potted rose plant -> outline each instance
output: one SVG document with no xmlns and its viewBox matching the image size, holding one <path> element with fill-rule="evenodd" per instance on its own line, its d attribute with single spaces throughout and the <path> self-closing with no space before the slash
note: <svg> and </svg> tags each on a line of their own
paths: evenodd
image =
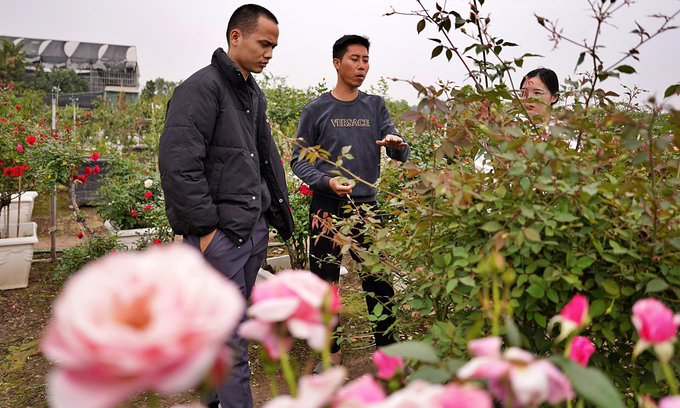
<svg viewBox="0 0 680 408">
<path fill-rule="evenodd" d="M 116 232 L 120 240 L 132 249 L 136 244 L 139 246 L 170 241 L 173 237 L 164 210 L 164 199 L 156 166 L 146 162 L 134 160 L 122 157 L 113 157 L 109 162 L 109 172 L 102 180 L 102 185 L 98 191 L 102 199 L 97 205 L 97 212 L 105 222 L 105 226 L 111 230 Z"/>
</svg>

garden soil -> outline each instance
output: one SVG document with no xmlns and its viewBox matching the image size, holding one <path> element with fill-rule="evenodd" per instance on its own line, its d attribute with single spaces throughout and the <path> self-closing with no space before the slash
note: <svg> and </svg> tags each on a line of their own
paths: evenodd
<svg viewBox="0 0 680 408">
<path fill-rule="evenodd" d="M 49 262 L 49 254 L 35 255 L 28 288 L 5 291 L 0 291 L 0 408 L 34 408 L 47 406 L 45 381 L 52 366 L 40 354 L 39 343 L 51 315 L 51 305 L 61 289 L 63 282 L 54 279 L 54 264 Z M 374 349 L 359 280 L 355 274 L 351 273 L 342 277 L 341 288 L 345 305 L 342 316 L 346 331 L 345 336 L 353 340 L 343 343 L 344 364 L 348 370 L 348 380 L 355 379 L 366 373 L 376 373 L 370 357 Z M 253 342 L 250 349 L 251 374 L 251 385 L 255 407 L 260 407 L 271 398 L 269 379 L 260 360 L 261 347 Z M 57 249 L 66 249 L 82 242 L 76 235 L 80 230 L 74 220 L 73 213 L 68 207 L 65 195 L 59 194 L 58 201 Z M 47 200 L 39 197 L 35 207 L 33 220 L 38 223 L 39 239 L 36 250 L 50 250 L 49 225 L 49 213 Z M 294 347 L 291 355 L 301 373 L 309 373 L 318 361 L 303 342 L 297 342 Z M 161 398 L 161 407 L 169 407 L 176 404 L 197 402 L 198 396 L 196 392 L 191 391 L 178 395 Z M 103 224 L 92 207 L 87 206 L 82 209 L 90 227 L 98 230 L 103 228 Z M 133 398 L 121 407 L 147 407 L 146 398 L 140 395 Z M 281 372 L 275 376 L 280 394 L 287 394 L 288 390 Z M 271 248 L 272 255 L 280 255 L 282 248 Z"/>
</svg>

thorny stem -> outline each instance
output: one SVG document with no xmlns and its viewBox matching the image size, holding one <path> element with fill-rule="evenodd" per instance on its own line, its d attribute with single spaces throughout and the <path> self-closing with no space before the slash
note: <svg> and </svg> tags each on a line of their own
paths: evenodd
<svg viewBox="0 0 680 408">
<path fill-rule="evenodd" d="M 85 218 L 80 215 L 80 211 L 77 202 L 75 183 L 71 182 L 69 186 L 71 198 L 71 204 L 73 208 L 74 216 L 76 217 L 76 221 L 82 229 L 86 230 L 91 236 L 94 232 L 88 225 Z"/>
</svg>

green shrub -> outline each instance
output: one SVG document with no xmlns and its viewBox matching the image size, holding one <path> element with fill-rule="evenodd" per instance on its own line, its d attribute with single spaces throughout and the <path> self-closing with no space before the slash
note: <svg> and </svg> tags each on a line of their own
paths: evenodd
<svg viewBox="0 0 680 408">
<path fill-rule="evenodd" d="M 120 251 L 126 249 L 125 245 L 119 242 L 116 234 L 100 233 L 96 233 L 87 238 L 80 244 L 64 251 L 62 256 L 55 269 L 54 280 L 62 280 L 69 277 L 82 268 L 88 263 L 100 258 L 114 250 Z"/>
</svg>

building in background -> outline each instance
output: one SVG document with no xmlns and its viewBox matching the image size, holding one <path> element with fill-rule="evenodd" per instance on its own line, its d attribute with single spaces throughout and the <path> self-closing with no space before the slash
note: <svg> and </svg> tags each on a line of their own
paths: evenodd
<svg viewBox="0 0 680 408">
<path fill-rule="evenodd" d="M 139 96 L 139 69 L 137 58 L 136 46 L 130 46 L 69 41 L 15 37 L 0 35 L 3 38 L 17 45 L 22 44 L 28 64 L 26 68 L 28 73 L 36 74 L 40 66 L 46 71 L 51 71 L 54 67 L 69 69 L 73 69 L 78 75 L 89 82 L 89 92 L 71 95 L 65 94 L 60 95 L 60 105 L 69 104 L 69 97 L 78 97 L 80 107 L 91 107 L 94 100 L 102 96 L 115 103 L 121 98 L 125 98 L 126 103 L 135 102 Z"/>
</svg>

